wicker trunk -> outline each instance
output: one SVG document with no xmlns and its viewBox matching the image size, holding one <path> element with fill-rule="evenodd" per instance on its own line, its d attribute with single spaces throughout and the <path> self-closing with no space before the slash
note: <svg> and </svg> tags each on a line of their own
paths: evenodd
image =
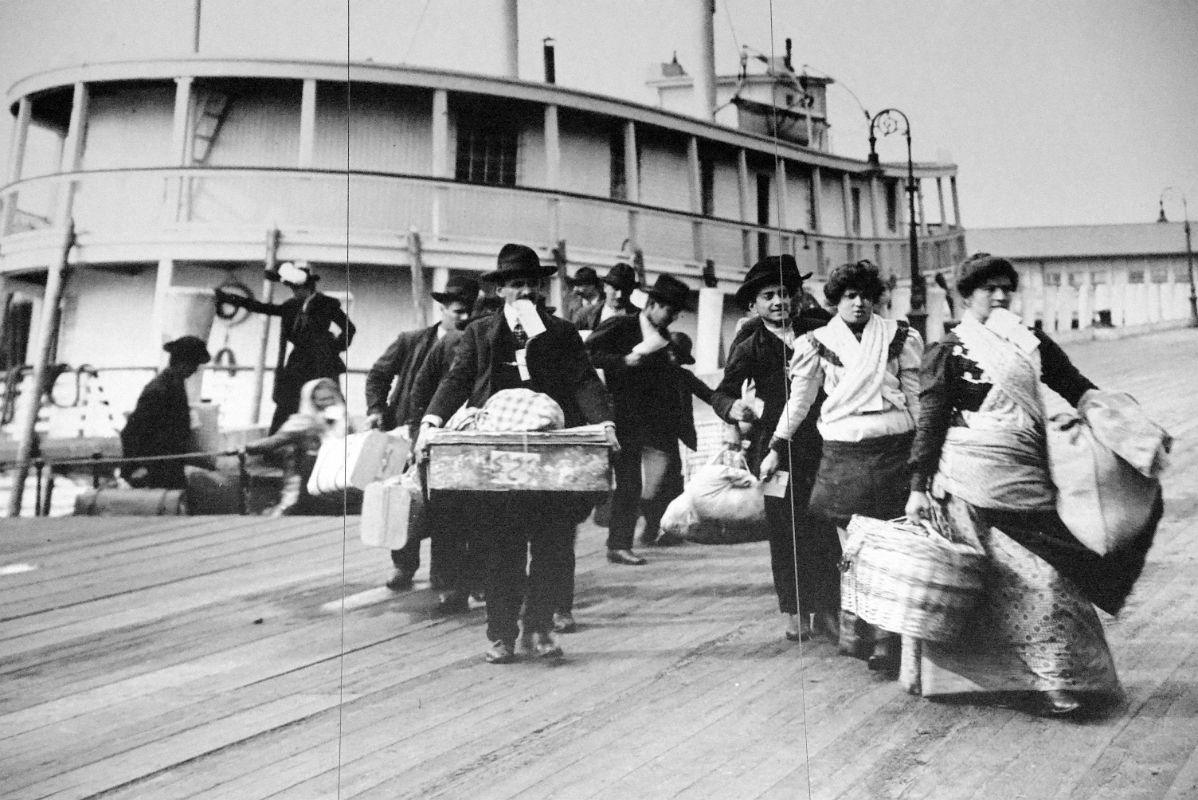
<svg viewBox="0 0 1198 800">
<path fill-rule="evenodd" d="M 543 432 L 519 432 L 439 431 L 429 447 L 428 486 L 429 490 L 492 491 L 546 491 L 603 493 L 611 489 L 610 449 L 602 426 L 586 427 Z"/>
</svg>

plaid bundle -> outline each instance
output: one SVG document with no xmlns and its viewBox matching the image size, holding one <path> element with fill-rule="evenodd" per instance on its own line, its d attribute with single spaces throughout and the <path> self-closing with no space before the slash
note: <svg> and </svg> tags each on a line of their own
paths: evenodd
<svg viewBox="0 0 1198 800">
<path fill-rule="evenodd" d="M 549 395 L 522 388 L 499 391 L 487 400 L 477 417 L 475 427 L 478 431 L 537 431 L 556 430 L 564 428 L 564 413 L 558 404 Z"/>
</svg>

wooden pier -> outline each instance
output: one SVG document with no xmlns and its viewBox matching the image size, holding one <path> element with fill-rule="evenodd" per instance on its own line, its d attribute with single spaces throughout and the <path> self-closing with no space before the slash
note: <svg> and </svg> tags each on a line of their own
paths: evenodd
<svg viewBox="0 0 1198 800">
<path fill-rule="evenodd" d="M 415 591 L 393 594 L 380 586 L 390 571 L 387 555 L 359 544 L 355 517 L 269 521 L 254 517 L 16 519 L 0 523 L 0 798 L 74 799 L 457 798 L 638 798 L 816 798 L 1077 798 L 1198 798 L 1198 354 L 1198 330 L 1177 330 L 1126 340 L 1070 345 L 1076 363 L 1100 386 L 1131 391 L 1178 439 L 1165 481 L 1166 515 L 1143 577 L 1125 612 L 1105 622 L 1127 697 L 1104 715 L 1076 722 L 1050 721 L 1001 704 L 933 702 L 910 696 L 822 642 L 786 643 L 771 588 L 766 544 L 651 550 L 647 567 L 610 566 L 603 558 L 603 531 L 589 524 L 580 527 L 576 633 L 560 637 L 568 655 L 562 663 L 484 664 L 483 610 L 443 618 L 421 571 Z"/>
</svg>

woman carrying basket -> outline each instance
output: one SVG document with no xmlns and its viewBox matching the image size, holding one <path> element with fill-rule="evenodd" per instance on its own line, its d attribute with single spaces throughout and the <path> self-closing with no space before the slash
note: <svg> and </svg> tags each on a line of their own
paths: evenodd
<svg viewBox="0 0 1198 800">
<path fill-rule="evenodd" d="M 902 515 L 906 498 L 907 466 L 918 407 L 918 372 L 923 350 L 922 338 L 904 322 L 883 318 L 873 312 L 886 289 L 877 267 L 867 260 L 839 267 L 831 273 L 824 289 L 827 302 L 837 309 L 831 322 L 797 341 L 790 365 L 790 397 L 775 430 L 770 451 L 760 467 L 763 480 L 777 471 L 787 448 L 821 389 L 826 393 L 817 425 L 824 445 L 809 504 L 809 511 L 844 529 L 854 513 L 885 520 Z M 870 669 L 897 676 L 899 661 L 898 636 L 876 630 L 846 613 L 840 624 L 841 651 L 867 659 Z"/>
<path fill-rule="evenodd" d="M 1102 557 L 1088 550 L 1066 529 L 1056 511 L 1046 452 L 1046 424 L 1041 382 L 1074 406 L 1085 405 L 1084 395 L 1094 387 L 1045 334 L 1026 328 L 1008 308 L 1019 278 L 1009 260 L 978 253 L 964 262 L 957 287 L 966 304 L 962 322 L 928 351 L 922 367 L 919 423 L 911 457 L 912 475 L 906 514 L 913 518 L 929 516 L 933 508 L 929 489 L 942 508 L 949 531 L 984 550 L 988 563 L 984 597 L 958 642 L 922 643 L 903 679 L 926 695 L 1007 691 L 1036 692 L 1044 712 L 1054 715 L 1073 714 L 1081 709 L 1084 698 L 1117 693 L 1118 678 L 1093 604 L 1112 614 L 1119 611 L 1139 574 L 1162 511 L 1159 500 L 1152 519 L 1131 546 Z"/>
</svg>

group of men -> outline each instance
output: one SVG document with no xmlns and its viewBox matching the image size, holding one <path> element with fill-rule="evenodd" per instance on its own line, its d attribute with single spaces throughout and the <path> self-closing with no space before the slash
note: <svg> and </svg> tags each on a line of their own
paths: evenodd
<svg viewBox="0 0 1198 800">
<path fill-rule="evenodd" d="M 566 425 L 603 424 L 615 457 L 616 487 L 612 499 L 607 560 L 617 565 L 643 565 L 646 560 L 633 550 L 633 535 L 639 515 L 644 514 L 643 544 L 665 544 L 657 531 L 665 505 L 683 489 L 678 441 L 696 444 L 690 394 L 710 399 L 711 390 L 682 366 L 692 362 L 689 338 L 668 328 L 689 305 L 689 287 L 668 274 L 642 289 L 631 265 L 618 263 L 602 278 L 585 266 L 567 281 L 578 304 L 562 319 L 545 305 L 548 278 L 556 272 L 526 246 L 508 243 L 498 254 L 496 269 L 479 277 L 503 303 L 471 314 L 481 291 L 478 283 L 467 277 L 452 277 L 444 292 L 432 294 L 443 310 L 437 325 L 401 334 L 371 369 L 367 379 L 367 412 L 378 427 L 413 426 L 416 457 L 423 458 L 435 433 L 463 404 L 478 408 L 501 389 L 526 388 L 548 395 L 562 408 Z M 507 663 L 516 657 L 518 638 L 529 653 L 542 658 L 559 658 L 562 652 L 554 634 L 573 631 L 574 528 L 591 513 L 595 498 L 585 495 L 522 491 L 473 494 L 469 519 L 462 518 L 459 502 L 432 502 L 427 527 L 431 540 L 430 580 L 442 592 L 439 607 L 444 612 L 466 611 L 469 593 L 485 595 L 489 663 Z M 387 585 L 396 591 L 410 587 L 419 562 L 419 540 L 391 553 L 395 571 Z M 541 322 L 531 337 L 521 320 L 520 302 L 530 301 Z M 642 306 L 632 303 L 639 289 Z"/>
</svg>

